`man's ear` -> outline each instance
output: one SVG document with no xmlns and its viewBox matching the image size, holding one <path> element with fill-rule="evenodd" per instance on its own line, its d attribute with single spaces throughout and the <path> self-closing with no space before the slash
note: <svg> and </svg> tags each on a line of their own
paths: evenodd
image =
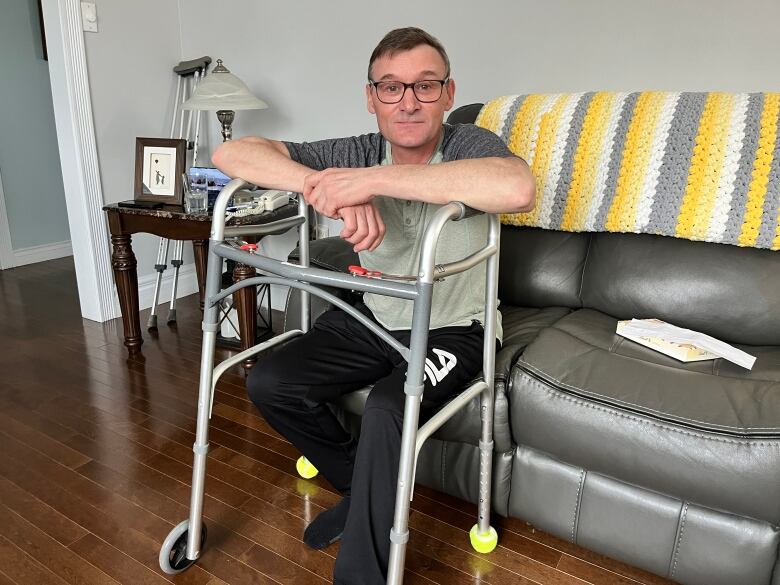
<svg viewBox="0 0 780 585">
<path fill-rule="evenodd" d="M 366 94 L 368 111 L 372 114 L 375 114 L 376 112 L 373 101 L 373 97 L 372 88 L 371 84 L 366 84 L 366 89 L 365 87 Z"/>
<path fill-rule="evenodd" d="M 445 102 L 445 111 L 449 111 L 454 104 L 455 88 L 455 83 L 453 79 L 449 79 L 445 87 L 445 91 L 447 96 L 447 100 Z"/>
</svg>

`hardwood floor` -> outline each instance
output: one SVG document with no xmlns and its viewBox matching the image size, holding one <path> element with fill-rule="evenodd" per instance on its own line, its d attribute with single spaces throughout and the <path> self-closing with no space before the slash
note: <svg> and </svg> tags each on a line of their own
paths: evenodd
<svg viewBox="0 0 780 585">
<path fill-rule="evenodd" d="M 178 327 L 161 326 L 156 338 L 144 331 L 143 355 L 128 360 L 119 320 L 102 324 L 80 319 L 73 262 L 67 258 L 0 272 L 0 512 L 0 585 L 180 584 L 194 585 L 257 584 L 329 584 L 338 544 L 323 551 L 309 550 L 301 541 L 302 530 L 316 514 L 337 501 L 337 496 L 323 479 L 302 480 L 295 473 L 296 450 L 268 426 L 245 396 L 243 371 L 236 368 L 222 377 L 216 392 L 205 504 L 208 542 L 199 563 L 174 578 L 162 574 L 157 563 L 160 544 L 173 526 L 188 515 L 201 331 L 197 299 L 189 296 L 178 305 Z M 466 531 L 474 524 L 476 506 L 419 486 L 410 515 L 411 534 L 405 583 L 413 585 L 508 584 L 669 584 L 665 580 L 598 555 L 538 531 L 516 519 L 495 518 L 500 546 L 487 557 L 472 552 Z"/>
</svg>

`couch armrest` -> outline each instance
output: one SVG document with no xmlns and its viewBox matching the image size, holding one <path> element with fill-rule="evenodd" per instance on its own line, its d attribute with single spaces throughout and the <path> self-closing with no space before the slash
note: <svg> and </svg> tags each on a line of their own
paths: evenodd
<svg viewBox="0 0 780 585">
<path fill-rule="evenodd" d="M 352 264 L 359 264 L 358 254 L 353 251 L 352 245 L 339 237 L 331 237 L 310 241 L 309 248 L 310 265 L 337 272 L 348 272 L 348 266 Z M 290 288 L 288 292 L 285 309 L 284 324 L 284 331 L 300 328 L 300 293 L 298 289 Z M 330 303 L 314 295 L 310 295 L 311 322 L 314 323 L 321 314 L 331 308 Z M 327 291 L 352 304 L 356 303 L 360 298 L 360 294 L 344 289 L 329 287 L 324 287 Z M 300 259 L 298 247 L 288 255 L 288 261 L 297 263 Z"/>
<path fill-rule="evenodd" d="M 525 348 L 525 344 L 511 344 L 501 348 L 497 353 L 495 364 L 495 379 L 496 383 L 508 384 L 510 379 L 511 370 Z"/>
</svg>

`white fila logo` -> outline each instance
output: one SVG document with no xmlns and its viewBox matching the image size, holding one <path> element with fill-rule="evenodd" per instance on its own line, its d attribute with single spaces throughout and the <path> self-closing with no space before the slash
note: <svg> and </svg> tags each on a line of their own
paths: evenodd
<svg viewBox="0 0 780 585">
<path fill-rule="evenodd" d="M 441 368 L 437 369 L 435 365 L 431 359 L 427 358 L 425 368 L 426 375 L 423 379 L 429 379 L 432 386 L 436 386 L 457 364 L 457 360 L 456 356 L 449 352 L 436 348 L 431 349 L 439 358 Z"/>
</svg>

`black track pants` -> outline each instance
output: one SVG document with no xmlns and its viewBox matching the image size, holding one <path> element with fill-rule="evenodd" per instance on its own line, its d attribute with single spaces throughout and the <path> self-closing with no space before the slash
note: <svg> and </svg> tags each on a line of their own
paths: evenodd
<svg viewBox="0 0 780 585">
<path fill-rule="evenodd" d="M 389 553 L 389 536 L 393 518 L 405 396 L 403 388 L 407 364 L 395 350 L 350 316 L 338 309 L 322 315 L 309 332 L 280 348 L 250 371 L 247 383 L 250 398 L 273 428 L 285 436 L 341 493 L 351 493 L 351 505 L 334 571 L 334 583 L 341 585 L 377 585 L 385 583 Z M 436 329 L 429 333 L 425 387 L 421 411 L 421 422 L 425 420 L 481 371 L 483 327 L 475 322 L 470 326 Z M 327 404 L 342 395 L 373 383 L 362 419 L 359 443 L 343 428 Z M 409 344 L 409 331 L 396 331 L 391 334 L 405 345 Z"/>
</svg>

